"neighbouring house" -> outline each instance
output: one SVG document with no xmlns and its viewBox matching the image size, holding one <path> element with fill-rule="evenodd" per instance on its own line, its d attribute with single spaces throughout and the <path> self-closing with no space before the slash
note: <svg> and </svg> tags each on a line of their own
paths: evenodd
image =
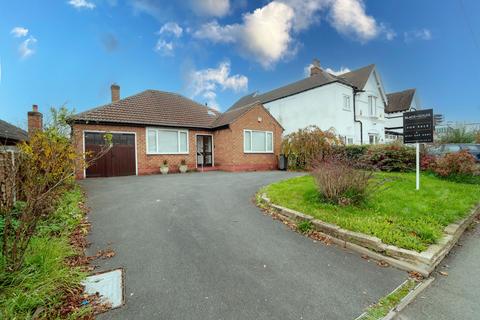
<svg viewBox="0 0 480 320">
<path fill-rule="evenodd" d="M 276 168 L 280 151 L 283 128 L 261 103 L 256 101 L 230 111 L 222 113 L 175 93 L 152 90 L 147 90 L 120 100 L 120 86 L 113 84 L 111 88 L 112 101 L 108 104 L 77 114 L 70 119 L 74 141 L 78 152 L 94 154 L 103 148 L 105 132 L 111 133 L 113 146 L 106 154 L 85 170 L 78 168 L 76 174 L 77 178 L 151 174 L 158 173 L 163 161 L 167 160 L 171 171 L 177 171 L 181 161 L 186 160 L 189 169 L 216 169 L 229 171 L 252 170 L 267 170 Z"/>
<path fill-rule="evenodd" d="M 28 135 L 26 131 L 7 122 L 0 119 L 0 146 L 14 146 L 20 142 L 28 140 Z"/>
<path fill-rule="evenodd" d="M 407 90 L 387 94 L 388 104 L 385 109 L 385 116 L 386 120 L 385 129 L 386 142 L 393 142 L 399 140 L 403 141 L 403 116 L 404 112 L 413 111 L 421 109 L 418 95 L 415 89 L 407 89 Z"/>
<path fill-rule="evenodd" d="M 285 135 L 310 125 L 315 125 L 324 130 L 333 128 L 346 144 L 375 144 L 385 142 L 385 122 L 384 111 L 388 101 L 379 73 L 375 65 L 371 65 L 340 75 L 334 75 L 321 68 L 319 61 L 315 59 L 310 69 L 310 76 L 301 80 L 262 94 L 255 93 L 242 97 L 228 110 L 231 111 L 257 101 L 263 104 L 285 129 Z"/>
</svg>

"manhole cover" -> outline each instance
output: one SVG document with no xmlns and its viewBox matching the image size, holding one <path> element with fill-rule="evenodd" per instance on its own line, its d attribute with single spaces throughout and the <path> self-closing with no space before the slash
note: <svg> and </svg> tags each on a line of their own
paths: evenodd
<svg viewBox="0 0 480 320">
<path fill-rule="evenodd" d="M 123 293 L 123 269 L 115 269 L 115 270 L 103 272 L 88 277 L 84 280 L 83 284 L 85 288 L 86 293 L 90 294 L 94 294 L 98 292 L 101 297 L 103 301 L 111 304 L 112 308 L 116 308 L 121 306 L 124 302 Z"/>
</svg>

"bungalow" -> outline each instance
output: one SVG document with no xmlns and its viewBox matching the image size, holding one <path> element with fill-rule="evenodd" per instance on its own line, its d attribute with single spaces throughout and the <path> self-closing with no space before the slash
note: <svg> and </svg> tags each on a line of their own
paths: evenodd
<svg viewBox="0 0 480 320">
<path fill-rule="evenodd" d="M 207 168 L 230 171 L 249 170 L 268 170 L 277 168 L 277 157 L 280 151 L 283 128 L 258 100 L 234 110 L 222 113 L 175 93 L 153 90 L 147 90 L 120 100 L 120 87 L 114 83 L 111 87 L 111 103 L 74 115 L 70 121 L 74 142 L 79 153 L 89 152 L 96 153 L 103 143 L 103 135 L 107 132 L 112 134 L 113 146 L 109 151 L 86 170 L 78 168 L 76 174 L 77 178 L 151 174 L 158 172 L 163 161 L 167 160 L 171 171 L 176 171 L 180 162 L 184 159 L 190 169 Z"/>
<path fill-rule="evenodd" d="M 418 95 L 415 89 L 408 89 L 406 90 L 387 94 L 388 102 L 389 102 L 385 109 L 385 117 L 386 121 L 385 128 L 386 141 L 390 142 L 403 139 L 403 113 L 406 112 L 421 109 Z"/>
<path fill-rule="evenodd" d="M 28 140 L 28 135 L 26 131 L 7 122 L 0 119 L 0 146 L 14 146 L 20 142 Z"/>
</svg>

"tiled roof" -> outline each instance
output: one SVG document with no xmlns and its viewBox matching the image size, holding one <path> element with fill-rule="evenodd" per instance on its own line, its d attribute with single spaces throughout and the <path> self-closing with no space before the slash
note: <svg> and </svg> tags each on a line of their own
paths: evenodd
<svg viewBox="0 0 480 320">
<path fill-rule="evenodd" d="M 414 89 L 409 89 L 399 92 L 391 93 L 387 94 L 388 105 L 385 109 L 385 113 L 391 113 L 404 111 L 409 110 L 416 90 Z"/>
<path fill-rule="evenodd" d="M 28 140 L 28 135 L 26 131 L 2 120 L 0 120 L 0 145 L 4 143 L 6 139 L 16 141 L 24 141 Z"/>
<path fill-rule="evenodd" d="M 98 122 L 148 125 L 171 126 L 199 128 L 210 128 L 211 124 L 219 117 L 220 113 L 217 111 L 178 94 L 154 90 L 147 90 L 140 93 L 103 106 L 80 113 L 72 117 L 72 120 L 79 122 Z"/>
<path fill-rule="evenodd" d="M 225 112 L 221 113 L 180 95 L 173 93 L 154 90 L 147 90 L 140 93 L 115 102 L 80 113 L 72 117 L 71 121 L 78 122 L 88 122 L 147 125 L 212 129 L 228 125 L 257 104 L 252 104 L 245 106 L 239 110 Z"/>
<path fill-rule="evenodd" d="M 240 99 L 231 106 L 229 110 L 232 110 L 252 103 L 258 101 L 262 103 L 266 103 L 293 95 L 305 91 L 331 83 L 338 82 L 361 89 L 363 89 L 372 71 L 376 67 L 373 64 L 359 69 L 337 76 L 331 74 L 323 70 L 317 74 L 313 75 L 301 80 L 273 90 L 262 94 L 253 93 L 245 96 Z"/>
</svg>

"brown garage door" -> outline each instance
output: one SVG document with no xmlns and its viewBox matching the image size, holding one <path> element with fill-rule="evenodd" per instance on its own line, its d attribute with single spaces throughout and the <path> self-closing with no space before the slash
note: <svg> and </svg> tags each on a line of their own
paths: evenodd
<svg viewBox="0 0 480 320">
<path fill-rule="evenodd" d="M 117 176 L 136 175 L 135 144 L 135 134 L 124 134 L 114 133 L 112 137 L 113 146 L 107 153 L 98 159 L 90 166 L 86 169 L 86 177 L 108 177 Z M 104 133 L 89 132 L 85 132 L 85 151 L 90 153 L 93 157 L 102 150 L 104 143 Z"/>
</svg>

